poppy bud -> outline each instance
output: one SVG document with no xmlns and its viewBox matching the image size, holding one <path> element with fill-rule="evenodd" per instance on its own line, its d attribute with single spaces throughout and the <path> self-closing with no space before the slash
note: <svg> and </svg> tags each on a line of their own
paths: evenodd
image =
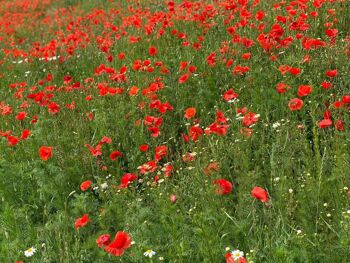
<svg viewBox="0 0 350 263">
<path fill-rule="evenodd" d="M 176 195 L 172 194 L 170 197 L 170 201 L 173 203 L 176 203 L 177 199 Z"/>
</svg>

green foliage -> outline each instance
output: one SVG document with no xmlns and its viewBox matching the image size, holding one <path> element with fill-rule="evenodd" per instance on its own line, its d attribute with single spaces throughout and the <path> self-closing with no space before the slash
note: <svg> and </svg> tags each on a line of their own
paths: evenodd
<svg viewBox="0 0 350 263">
<path fill-rule="evenodd" d="M 231 57 L 220 56 L 215 67 L 209 67 L 205 59 L 211 52 L 219 50 L 224 41 L 235 53 L 235 65 L 246 63 L 241 57 L 246 50 L 233 43 L 221 16 L 214 17 L 215 25 L 207 29 L 189 21 L 174 19 L 174 27 L 164 29 L 164 36 L 144 35 L 143 28 L 127 27 L 127 37 L 114 41 L 109 50 L 114 59 L 108 63 L 96 40 L 109 30 L 102 22 L 109 14 L 94 17 L 96 23 L 86 18 L 97 10 L 122 10 L 131 16 L 135 14 L 126 8 L 130 5 L 159 12 L 168 10 L 162 1 L 141 1 L 138 6 L 132 1 L 98 1 L 64 0 L 53 2 L 50 7 L 37 7 L 43 18 L 61 7 L 70 10 L 60 26 L 54 23 L 50 29 L 42 25 L 32 32 L 22 27 L 15 30 L 14 37 L 32 40 L 23 44 L 22 49 L 30 49 L 32 41 L 40 41 L 46 45 L 56 29 L 68 34 L 67 25 L 77 16 L 80 23 L 95 38 L 88 41 L 85 48 L 77 48 L 72 56 L 68 56 L 63 49 L 56 52 L 66 60 L 45 62 L 36 58 L 30 63 L 13 63 L 20 59 L 0 54 L 7 77 L 0 78 L 0 100 L 10 104 L 17 114 L 22 101 L 14 96 L 15 90 L 6 88 L 11 84 L 26 80 L 27 88 L 24 98 L 30 93 L 28 87 L 37 86 L 37 90 L 44 90 L 37 82 L 52 73 L 54 78 L 50 85 L 61 88 L 64 76 L 70 76 L 84 87 L 67 92 L 55 91 L 52 100 L 62 105 L 59 114 L 50 114 L 46 108 L 32 102 L 26 110 L 30 117 L 40 116 L 36 125 L 29 124 L 29 117 L 24 122 L 16 121 L 13 115 L 0 116 L 0 133 L 10 129 L 17 136 L 24 129 L 30 129 L 31 137 L 10 148 L 5 137 L 0 137 L 0 262 L 14 262 L 18 260 L 35 263 L 70 262 L 178 262 L 223 262 L 227 247 L 244 251 L 249 262 L 293 263 L 302 262 L 350 262 L 350 217 L 349 176 L 350 164 L 349 137 L 349 115 L 345 107 L 336 112 L 336 117 L 342 118 L 347 127 L 343 132 L 333 129 L 319 129 L 318 125 L 326 106 L 334 98 L 320 87 L 327 69 L 336 68 L 340 75 L 334 80 L 332 90 L 338 97 L 349 93 L 349 59 L 345 54 L 345 43 L 338 41 L 335 46 L 306 52 L 313 58 L 309 64 L 301 62 L 306 54 L 299 43 L 282 49 L 276 62 L 257 43 L 248 50 L 252 54 L 249 75 L 235 75 L 220 60 Z M 161 60 L 171 73 L 160 77 L 165 87 L 157 93 L 158 99 L 172 105 L 175 110 L 164 113 L 161 132 L 158 138 L 151 137 L 143 121 L 147 115 L 160 116 L 156 110 L 148 108 L 150 100 L 139 94 L 133 97 L 127 94 L 131 85 L 146 89 L 160 74 L 140 72 L 131 69 L 135 59 L 149 60 L 148 47 L 155 44 L 159 53 L 152 61 Z M 214 123 L 216 110 L 223 111 L 230 127 L 226 136 L 204 135 L 196 142 L 184 143 L 181 134 L 187 134 L 192 121 L 184 119 L 184 110 L 195 106 L 202 128 Z M 159 172 L 161 180 L 155 183 L 153 173 L 142 175 L 126 189 L 119 188 L 121 177 L 126 173 L 137 173 L 139 166 L 154 158 L 154 148 L 161 145 L 168 146 L 168 154 L 158 164 L 171 163 L 174 169 L 170 177 L 165 177 Z M 120 257 L 113 257 L 97 246 L 96 239 L 103 234 L 113 235 L 122 230 L 129 233 L 135 243 Z M 308 84 L 314 88 L 312 95 L 304 100 L 305 105 L 299 112 L 291 112 L 287 106 L 291 95 L 277 94 L 275 85 L 280 82 L 289 83 L 294 92 L 299 85 Z M 243 106 L 260 115 L 251 137 L 241 134 L 242 124 L 235 111 Z M 128 67 L 128 84 L 111 82 L 105 75 L 94 75 L 94 71 L 101 63 L 118 71 L 123 65 Z M 327 7 L 336 9 L 340 38 L 345 42 L 350 14 L 347 2 L 336 1 L 333 8 L 328 2 Z M 310 24 L 309 37 L 324 37 L 323 26 L 329 16 L 324 6 L 319 10 L 319 18 Z M 99 96 L 96 85 L 104 82 L 125 88 L 124 94 L 115 96 Z M 201 36 L 206 37 L 200 50 L 194 50 L 184 46 L 182 41 L 171 34 L 172 28 L 187 33 L 187 40 L 192 44 Z M 197 70 L 185 84 L 179 84 L 179 63 L 185 60 L 196 66 Z M 232 193 L 228 195 L 216 195 L 213 180 L 223 178 L 233 183 Z M 113 142 L 102 146 L 103 155 L 97 157 L 91 156 L 87 144 L 95 146 L 104 135 L 110 137 Z M 252 198 L 251 191 L 255 185 L 268 190 L 270 202 L 266 204 Z M 301 76 L 281 75 L 277 67 L 286 64 L 304 69 Z M 41 145 L 53 146 L 53 157 L 45 162 L 39 158 L 38 150 Z M 231 87 L 239 94 L 239 99 L 230 104 L 222 99 L 222 94 Z M 74 229 L 74 221 L 87 212 L 91 220 L 85 227 Z M 242 36 L 255 40 L 259 32 L 240 27 Z M 205 167 L 216 161 L 221 167 L 209 175 L 205 173 Z M 106 153 L 119 149 L 124 155 L 113 162 Z M 32 258 L 25 258 L 23 251 L 32 246 L 38 250 Z M 79 186 L 84 180 L 92 180 L 92 187 L 83 192 Z M 271 1 L 261 1 L 261 8 L 271 13 Z M 141 36 L 143 41 L 130 45 L 128 36 Z M 150 260 L 142 254 L 149 249 L 156 251 L 156 256 Z M 269 13 L 265 22 L 269 30 L 274 22 L 274 16 Z M 196 153 L 194 161 L 186 162 L 182 157 L 189 153 Z M 140 153 L 139 145 L 149 143 L 150 152 Z M 123 16 L 116 16 L 112 22 L 119 26 L 122 22 Z M 63 107 L 74 100 L 76 106 L 72 111 Z M 125 60 L 117 59 L 119 52 L 127 52 Z M 174 204 L 169 199 L 174 193 L 178 199 Z M 89 84 L 85 79 L 93 76 L 95 83 Z M 93 122 L 86 117 L 93 112 Z M 1 48 L 7 48 L 5 41 L 0 43 Z M 91 101 L 86 100 L 87 95 L 93 96 Z M 205 1 L 213 5 L 218 1 Z M 286 35 L 294 33 L 287 29 Z"/>
</svg>

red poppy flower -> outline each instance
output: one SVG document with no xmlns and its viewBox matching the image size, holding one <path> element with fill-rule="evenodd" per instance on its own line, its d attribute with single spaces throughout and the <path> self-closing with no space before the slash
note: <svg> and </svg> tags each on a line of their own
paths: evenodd
<svg viewBox="0 0 350 263">
<path fill-rule="evenodd" d="M 300 97 L 306 96 L 310 94 L 312 90 L 312 87 L 308 85 L 300 85 L 298 89 L 297 95 Z"/>
<path fill-rule="evenodd" d="M 214 67 L 216 64 L 216 55 L 215 53 L 211 53 L 207 58 L 206 60 L 208 65 L 212 67 Z"/>
<path fill-rule="evenodd" d="M 224 100 L 227 101 L 228 101 L 238 98 L 239 95 L 236 93 L 235 93 L 233 89 L 229 89 L 228 91 L 224 92 L 223 96 L 222 94 Z"/>
<path fill-rule="evenodd" d="M 10 135 L 6 137 L 8 141 L 8 144 L 11 146 L 13 146 L 18 145 L 16 144 L 20 141 L 18 137 Z"/>
<path fill-rule="evenodd" d="M 325 32 L 325 33 L 329 38 L 333 38 L 337 36 L 338 32 L 338 29 L 327 29 Z"/>
<path fill-rule="evenodd" d="M 192 141 L 196 142 L 203 133 L 203 130 L 198 126 L 192 126 L 189 131 L 189 136 L 192 140 Z"/>
<path fill-rule="evenodd" d="M 350 95 L 344 95 L 342 98 L 342 103 L 346 104 L 350 104 Z"/>
<path fill-rule="evenodd" d="M 8 105 L 6 105 L 2 102 L 0 102 L 0 105 L 1 115 L 3 115 L 3 116 L 12 114 L 12 108 Z"/>
<path fill-rule="evenodd" d="M 80 186 L 80 189 L 83 191 L 85 191 L 91 187 L 91 180 L 87 180 L 83 182 L 82 182 Z"/>
<path fill-rule="evenodd" d="M 27 139 L 30 135 L 31 134 L 29 130 L 25 129 L 26 130 L 23 130 L 20 138 L 23 140 Z"/>
<path fill-rule="evenodd" d="M 331 119 L 332 115 L 331 111 L 329 109 L 325 110 L 325 111 L 323 115 L 323 118 L 326 119 Z"/>
<path fill-rule="evenodd" d="M 252 112 L 248 112 L 250 113 L 247 113 L 244 117 L 242 121 L 242 124 L 247 127 L 251 126 L 252 125 L 258 121 L 259 116 L 256 114 Z"/>
<path fill-rule="evenodd" d="M 222 111 L 217 111 L 216 114 L 216 120 L 214 120 L 218 123 L 225 124 L 227 123 L 227 119 Z"/>
<path fill-rule="evenodd" d="M 247 261 L 244 257 L 240 258 L 239 258 L 236 260 L 235 261 L 231 253 L 227 253 L 225 254 L 226 262 L 227 263 L 247 263 Z"/>
<path fill-rule="evenodd" d="M 165 164 L 161 170 L 163 173 L 164 171 L 164 176 L 166 177 L 170 177 L 173 170 L 173 168 L 171 164 L 167 163 L 168 164 Z"/>
<path fill-rule="evenodd" d="M 326 90 L 330 88 L 332 85 L 332 84 L 326 81 L 324 81 L 321 83 L 321 87 L 322 85 L 323 89 L 327 89 Z"/>
<path fill-rule="evenodd" d="M 194 117 L 196 114 L 196 109 L 192 107 L 189 107 L 191 108 L 187 108 L 185 111 L 185 115 L 183 116 L 187 119 L 190 119 Z"/>
<path fill-rule="evenodd" d="M 282 83 L 278 83 L 276 87 L 277 92 L 281 94 L 286 92 L 291 88 L 290 86 L 286 84 L 281 82 Z"/>
<path fill-rule="evenodd" d="M 290 68 L 289 70 L 289 74 L 290 73 L 294 75 L 299 75 L 301 71 L 299 68 Z"/>
<path fill-rule="evenodd" d="M 26 118 L 27 114 L 25 111 L 21 111 L 23 112 L 19 112 L 16 116 L 16 119 L 20 121 L 24 120 Z"/>
<path fill-rule="evenodd" d="M 121 183 L 122 184 L 118 187 L 121 188 L 127 188 L 130 183 L 131 183 L 138 178 L 137 175 L 129 173 L 125 174 L 124 174 L 120 181 Z"/>
<path fill-rule="evenodd" d="M 115 161 L 117 157 L 121 157 L 122 155 L 122 153 L 116 150 L 116 151 L 111 152 L 109 158 L 110 156 L 110 159 L 114 161 L 114 159 Z"/>
<path fill-rule="evenodd" d="M 247 72 L 248 72 L 250 68 L 246 66 L 237 65 L 232 71 L 232 74 L 236 75 L 240 75 L 242 76 Z"/>
<path fill-rule="evenodd" d="M 74 225 L 75 229 L 80 229 L 78 228 L 83 227 L 90 221 L 92 221 L 89 218 L 88 214 L 84 214 L 81 218 L 77 218 Z"/>
<path fill-rule="evenodd" d="M 335 124 L 335 128 L 339 131 L 343 131 L 344 129 L 344 122 L 341 120 L 339 118 Z"/>
<path fill-rule="evenodd" d="M 219 187 L 216 191 L 217 194 L 224 195 L 230 194 L 232 189 L 232 183 L 224 179 L 218 179 L 213 181 L 213 184 L 218 186 Z"/>
<path fill-rule="evenodd" d="M 118 54 L 118 59 L 122 60 L 125 59 L 125 53 L 122 52 Z"/>
<path fill-rule="evenodd" d="M 139 150 L 142 152 L 144 152 L 148 151 L 149 147 L 148 144 L 143 144 L 139 146 Z"/>
<path fill-rule="evenodd" d="M 324 119 L 319 122 L 319 127 L 323 129 L 324 128 L 328 128 L 326 127 L 332 126 L 332 120 L 330 119 Z"/>
<path fill-rule="evenodd" d="M 226 263 L 235 263 L 231 253 L 226 253 L 226 255 L 225 253 Z"/>
<path fill-rule="evenodd" d="M 191 74 L 192 73 L 196 72 L 197 68 L 196 66 L 190 65 L 192 66 L 189 66 L 188 70 Z"/>
<path fill-rule="evenodd" d="M 338 72 L 336 71 L 338 70 L 330 70 L 326 71 L 326 76 L 330 78 L 336 77 Z"/>
<path fill-rule="evenodd" d="M 265 17 L 266 13 L 264 11 L 260 10 L 256 13 L 255 18 L 255 19 L 259 21 L 263 19 Z"/>
<path fill-rule="evenodd" d="M 278 69 L 281 73 L 283 75 L 290 70 L 290 67 L 287 65 L 280 65 Z"/>
<path fill-rule="evenodd" d="M 132 86 L 129 91 L 129 96 L 136 96 L 139 90 L 139 88 L 135 86 Z"/>
<path fill-rule="evenodd" d="M 157 138 L 160 134 L 160 129 L 157 127 L 151 127 L 147 129 L 151 132 L 151 136 L 155 138 Z"/>
<path fill-rule="evenodd" d="M 236 114 L 246 114 L 247 110 L 247 107 L 242 107 L 244 108 L 237 108 L 236 110 Z"/>
<path fill-rule="evenodd" d="M 156 147 L 155 152 L 155 160 L 160 161 L 163 157 L 167 155 L 167 147 L 163 145 L 161 146 Z"/>
<path fill-rule="evenodd" d="M 157 168 L 157 164 L 156 161 L 152 160 L 148 162 L 143 164 L 142 165 L 138 167 L 138 171 L 139 170 L 141 174 L 146 174 L 154 172 Z"/>
<path fill-rule="evenodd" d="M 249 60 L 251 57 L 251 53 L 246 53 L 242 54 L 242 59 Z"/>
<path fill-rule="evenodd" d="M 115 256 L 121 256 L 124 254 L 124 250 L 130 247 L 131 243 L 131 239 L 129 235 L 127 233 L 120 231 L 116 234 L 115 238 L 112 243 L 111 243 L 105 247 L 105 251 Z"/>
<path fill-rule="evenodd" d="M 110 144 L 112 141 L 112 139 L 106 136 L 102 137 L 99 143 L 100 144 Z"/>
<path fill-rule="evenodd" d="M 266 190 L 260 187 L 254 187 L 251 192 L 251 195 L 261 201 L 267 203 L 269 202 L 269 199 L 268 194 Z"/>
<path fill-rule="evenodd" d="M 188 66 L 189 62 L 185 61 L 181 62 L 180 63 L 180 71 L 182 71 Z"/>
<path fill-rule="evenodd" d="M 60 111 L 60 107 L 57 103 L 53 102 L 52 102 L 47 106 L 48 108 L 48 112 L 52 114 L 55 114 L 59 112 Z"/>
<path fill-rule="evenodd" d="M 0 129 L 0 135 L 1 137 L 5 137 L 10 136 L 11 132 L 12 131 L 8 130 L 4 132 L 3 133 Z"/>
<path fill-rule="evenodd" d="M 46 161 L 50 158 L 52 158 L 52 147 L 42 146 L 39 149 L 39 155 L 42 160 Z"/>
<path fill-rule="evenodd" d="M 155 56 L 158 52 L 157 49 L 153 46 L 152 45 L 149 49 L 149 53 L 151 56 Z"/>
<path fill-rule="evenodd" d="M 104 234 L 100 236 L 96 239 L 96 242 L 98 246 L 98 247 L 102 247 L 110 244 L 110 235 L 108 234 Z"/>
<path fill-rule="evenodd" d="M 288 104 L 288 107 L 293 111 L 300 110 L 303 106 L 304 104 L 302 100 L 298 98 L 294 98 L 293 100 L 292 98 Z"/>
<path fill-rule="evenodd" d="M 228 59 L 226 63 L 226 67 L 229 68 L 233 65 L 233 59 Z"/>
<path fill-rule="evenodd" d="M 187 81 L 189 77 L 189 74 L 187 73 L 185 74 L 179 78 L 178 82 L 181 84 Z"/>
<path fill-rule="evenodd" d="M 95 147 L 97 148 L 92 147 L 90 144 L 87 144 L 84 146 L 88 147 L 91 154 L 96 157 L 102 155 L 101 146 L 101 144 L 99 144 Z"/>
</svg>

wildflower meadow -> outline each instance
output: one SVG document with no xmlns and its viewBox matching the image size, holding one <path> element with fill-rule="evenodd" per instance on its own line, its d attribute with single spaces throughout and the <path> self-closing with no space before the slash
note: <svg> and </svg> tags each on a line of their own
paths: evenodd
<svg viewBox="0 0 350 263">
<path fill-rule="evenodd" d="M 229 263 L 350 263 L 350 1 L 342 0 L 0 0 L 0 263 L 107 263 L 112 262 Z"/>
</svg>

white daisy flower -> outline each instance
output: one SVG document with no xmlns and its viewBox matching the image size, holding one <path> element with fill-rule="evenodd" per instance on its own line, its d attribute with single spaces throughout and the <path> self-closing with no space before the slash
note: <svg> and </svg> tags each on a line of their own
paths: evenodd
<svg viewBox="0 0 350 263">
<path fill-rule="evenodd" d="M 144 256 L 151 258 L 156 254 L 156 252 L 152 250 L 146 250 L 148 251 L 144 252 Z"/>
<path fill-rule="evenodd" d="M 244 252 L 239 250 L 233 250 L 231 253 L 232 256 L 234 260 L 237 260 L 244 257 Z"/>
<path fill-rule="evenodd" d="M 106 190 L 108 186 L 107 182 L 106 182 L 102 184 L 101 185 L 102 190 Z"/>
<path fill-rule="evenodd" d="M 33 247 L 32 247 L 28 248 L 28 249 L 24 251 L 24 255 L 27 257 L 29 257 L 33 256 L 36 251 L 37 250 Z"/>
<path fill-rule="evenodd" d="M 278 122 L 274 122 L 276 123 L 273 123 L 272 127 L 275 129 L 279 127 L 280 126 L 282 125 Z"/>
</svg>

